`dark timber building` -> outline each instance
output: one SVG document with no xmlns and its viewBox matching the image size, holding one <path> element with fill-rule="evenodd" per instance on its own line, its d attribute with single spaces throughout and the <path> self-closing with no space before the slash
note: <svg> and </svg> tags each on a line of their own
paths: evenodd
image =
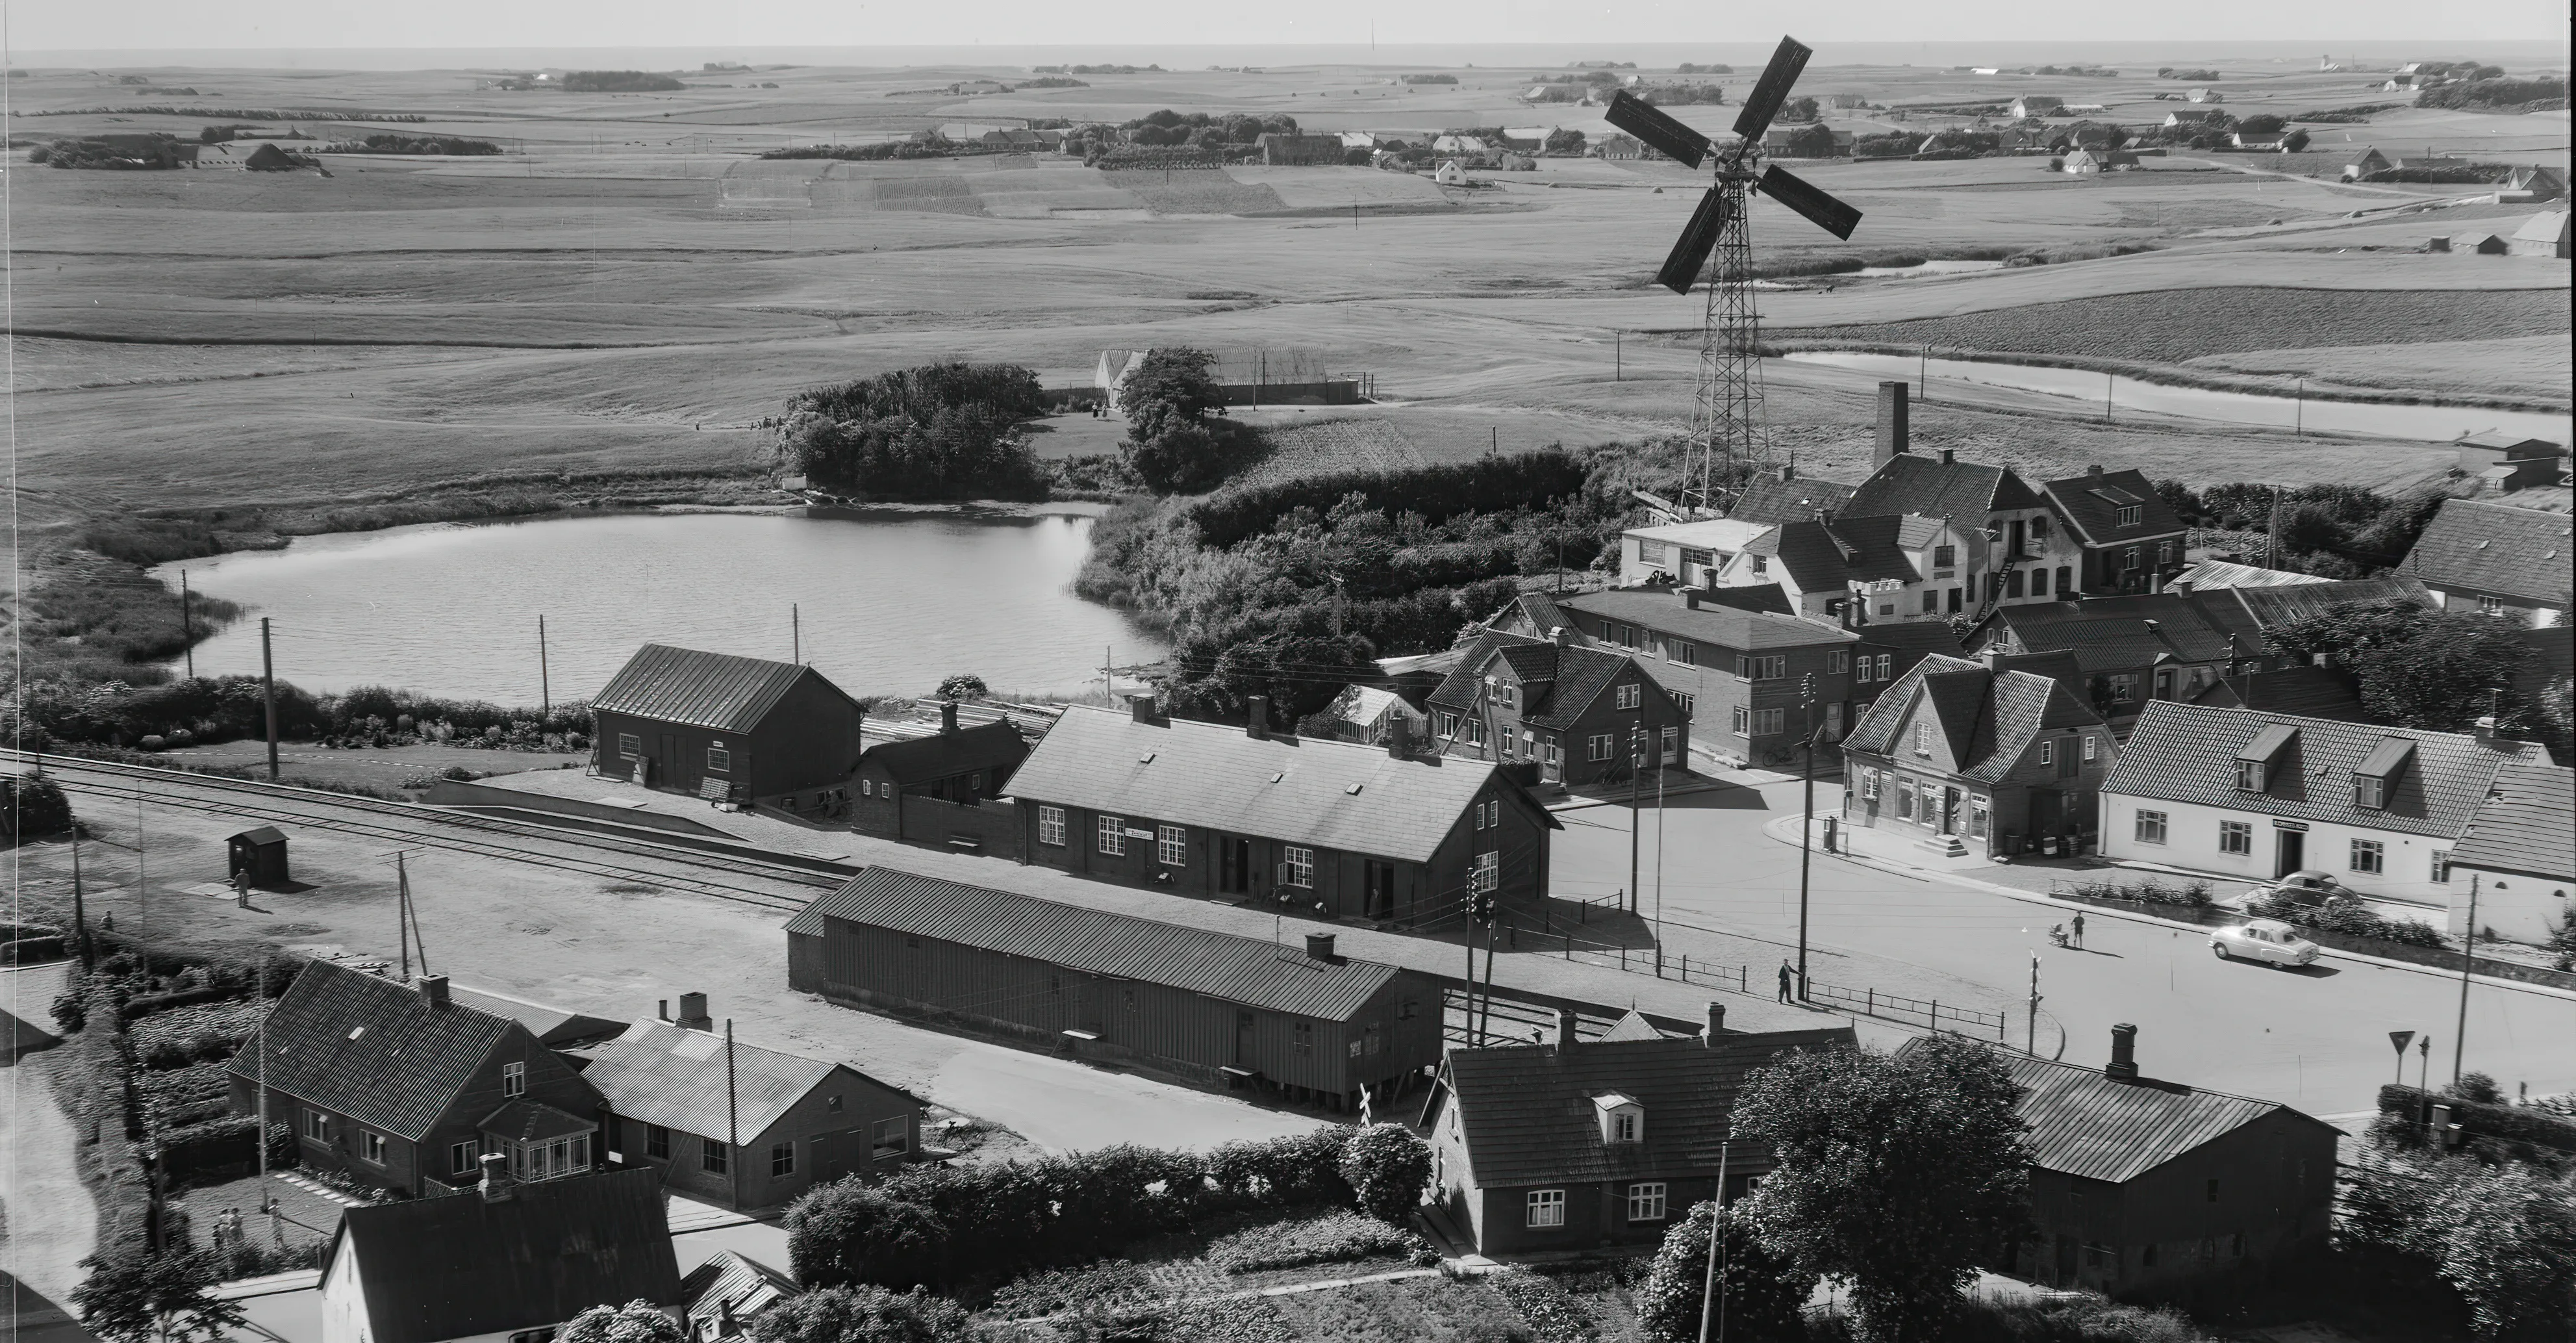
<svg viewBox="0 0 2576 1343">
<path fill-rule="evenodd" d="M 648 644 L 638 651 L 592 702 L 597 721 L 596 768 L 603 774 L 628 777 L 648 786 L 741 805 L 764 803 L 793 811 L 812 810 L 819 795 L 845 794 L 861 752 L 862 706 L 808 666 Z"/>
</svg>

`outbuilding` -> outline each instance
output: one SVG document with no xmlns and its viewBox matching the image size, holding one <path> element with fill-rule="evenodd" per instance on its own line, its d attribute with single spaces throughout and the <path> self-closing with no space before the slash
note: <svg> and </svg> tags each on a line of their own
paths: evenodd
<svg viewBox="0 0 2576 1343">
<path fill-rule="evenodd" d="M 2571 258 L 2571 243 L 2570 212 L 2558 211 L 2538 215 L 2523 224 L 2506 245 L 2511 255 L 2537 256 L 2565 259 Z"/>
<path fill-rule="evenodd" d="M 593 698 L 597 737 L 595 769 L 663 791 L 681 792 L 739 806 L 761 803 L 793 810 L 809 809 L 817 795 L 847 790 L 861 753 L 862 705 L 809 666 L 648 643 Z"/>
<path fill-rule="evenodd" d="M 1003 794 L 1009 779 L 1031 749 L 1008 718 L 960 728 L 957 703 L 942 703 L 941 729 L 933 734 L 877 743 L 859 757 L 856 797 L 851 806 L 853 830 L 901 841 L 950 846 L 960 829 L 978 836 L 991 833 L 1007 839 L 1014 829 L 1006 808 L 996 811 L 993 823 L 980 825 L 971 814 L 985 810 L 984 803 Z"/>
<path fill-rule="evenodd" d="M 272 826 L 261 826 L 232 835 L 227 842 L 227 878 L 240 877 L 255 885 L 268 886 L 283 885 L 289 881 L 288 844 L 287 835 Z"/>
</svg>

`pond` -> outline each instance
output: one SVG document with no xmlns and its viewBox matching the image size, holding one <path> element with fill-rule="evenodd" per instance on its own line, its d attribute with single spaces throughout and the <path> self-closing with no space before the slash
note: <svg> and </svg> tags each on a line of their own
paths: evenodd
<svg viewBox="0 0 2576 1343">
<path fill-rule="evenodd" d="M 2497 429 L 2565 444 L 2570 441 L 2570 416 L 2453 406 L 2370 403 L 2224 391 L 2147 382 L 2089 370 L 1956 359 L 1920 360 L 1913 356 L 1837 351 L 1798 351 L 1785 355 L 1788 360 L 1912 382 L 1928 376 L 1930 396 L 1938 398 L 1944 386 L 1968 383 L 2035 394 L 2062 403 L 2066 413 L 2100 417 L 2108 392 L 2114 415 L 2128 411 L 2192 418 L 2250 427 L 2446 442 L 2465 434 Z"/>
<path fill-rule="evenodd" d="M 1907 266 L 1865 266 L 1853 273 L 1861 277 L 1878 278 L 1897 278 L 1975 273 L 2002 269 L 2006 263 L 2000 260 L 1931 260 Z"/>
<path fill-rule="evenodd" d="M 505 523 L 441 524 L 296 539 L 286 550 L 241 552 L 154 569 L 175 590 L 183 566 L 194 591 L 243 603 L 249 614 L 195 650 L 200 676 L 260 671 L 260 616 L 271 619 L 276 676 L 315 691 L 378 683 L 439 695 L 532 706 L 541 697 L 538 620 L 545 617 L 546 669 L 554 701 L 591 697 L 642 642 L 658 642 L 785 661 L 798 653 L 850 693 L 925 695 L 948 673 L 974 672 L 1000 694 L 1077 690 L 1097 678 L 1105 654 L 1124 666 L 1161 657 L 1168 646 L 1118 612 L 1080 600 L 1069 588 L 1088 550 L 1092 517 L 1061 514 L 1004 517 L 960 512 L 886 511 L 830 518 L 762 513 L 632 514 Z"/>
</svg>

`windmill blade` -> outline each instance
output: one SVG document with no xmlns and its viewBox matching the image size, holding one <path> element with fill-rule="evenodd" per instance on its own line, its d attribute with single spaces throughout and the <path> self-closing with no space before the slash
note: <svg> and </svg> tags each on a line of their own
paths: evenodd
<svg viewBox="0 0 2576 1343">
<path fill-rule="evenodd" d="M 1634 136 L 1657 151 L 1692 168 L 1700 166 L 1711 149 L 1708 137 L 1622 89 L 1615 95 L 1605 117 L 1612 125 Z"/>
<path fill-rule="evenodd" d="M 1843 240 L 1848 240 L 1863 216 L 1860 211 L 1819 188 L 1773 164 L 1768 166 L 1757 187 L 1761 192 Z"/>
<path fill-rule="evenodd" d="M 1811 49 L 1785 35 L 1768 66 L 1745 100 L 1734 127 L 1744 152 L 1760 141 L 1788 97 L 1789 92 L 1812 54 Z"/>
<path fill-rule="evenodd" d="M 1679 294 L 1687 295 L 1704 266 L 1728 220 L 1729 208 L 1727 197 L 1719 188 L 1712 188 L 1707 191 L 1657 276 L 1657 282 Z"/>
</svg>

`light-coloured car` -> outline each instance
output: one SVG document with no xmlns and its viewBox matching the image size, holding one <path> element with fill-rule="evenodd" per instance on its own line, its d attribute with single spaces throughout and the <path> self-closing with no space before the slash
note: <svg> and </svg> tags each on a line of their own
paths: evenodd
<svg viewBox="0 0 2576 1343">
<path fill-rule="evenodd" d="M 2314 963 L 2320 953 L 2318 945 L 2300 936 L 2292 925 L 2275 920 L 2254 920 L 2243 925 L 2224 928 L 2211 935 L 2210 945 L 2216 956 L 2222 960 L 2239 959 L 2262 962 L 2282 969 Z"/>
</svg>

